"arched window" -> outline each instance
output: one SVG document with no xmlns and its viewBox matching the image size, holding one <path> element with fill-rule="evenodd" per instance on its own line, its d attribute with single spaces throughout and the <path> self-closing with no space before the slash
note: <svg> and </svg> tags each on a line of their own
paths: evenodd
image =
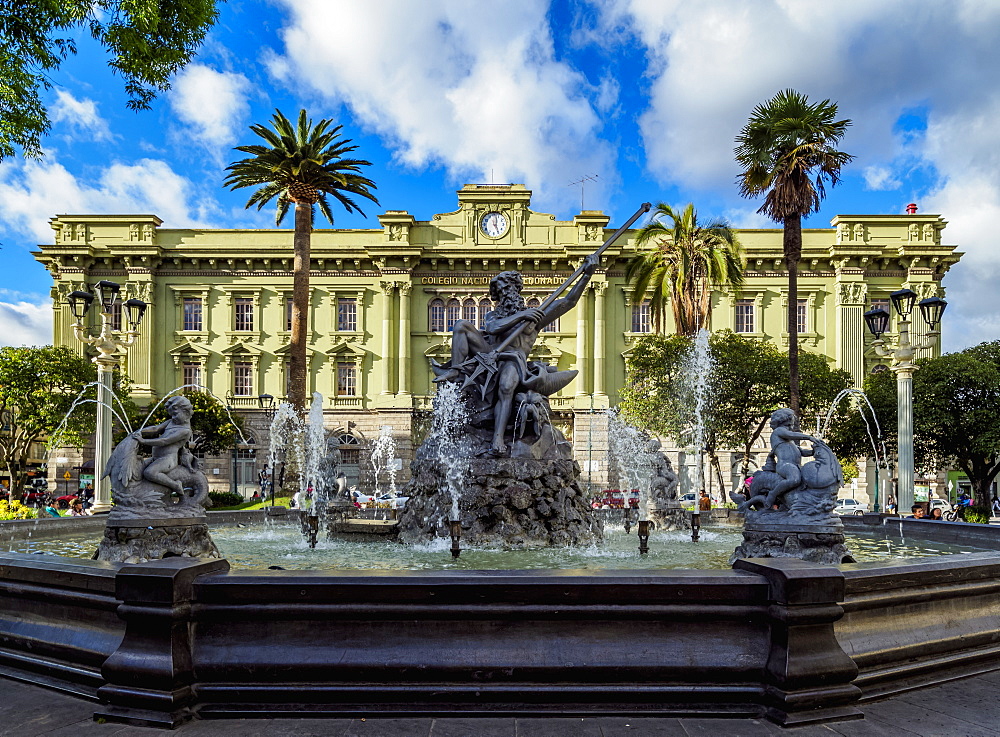
<svg viewBox="0 0 1000 737">
<path fill-rule="evenodd" d="M 447 303 L 446 314 L 446 318 L 445 331 L 451 331 L 460 318 L 461 310 L 461 305 L 457 299 L 452 299 Z"/>
<path fill-rule="evenodd" d="M 361 444 L 358 438 L 349 434 L 343 434 L 338 436 L 339 448 L 341 455 L 341 461 L 343 464 L 356 465 L 360 463 L 361 449 Z"/>
<path fill-rule="evenodd" d="M 477 305 L 474 299 L 468 298 L 463 302 L 462 319 L 475 324 L 477 313 Z"/>
<path fill-rule="evenodd" d="M 428 323 L 430 332 L 445 332 L 445 306 L 443 300 L 439 299 L 433 299 L 429 306 L 429 312 Z"/>
<path fill-rule="evenodd" d="M 492 310 L 492 302 L 488 299 L 483 299 L 479 302 L 478 309 L 478 326 L 480 329 L 484 328 L 487 313 Z"/>
</svg>

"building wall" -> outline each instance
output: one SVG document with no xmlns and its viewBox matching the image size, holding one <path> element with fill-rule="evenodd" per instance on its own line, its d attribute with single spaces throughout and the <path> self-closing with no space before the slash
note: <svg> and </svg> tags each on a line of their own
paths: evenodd
<svg viewBox="0 0 1000 737">
<path fill-rule="evenodd" d="M 526 296 L 543 299 L 610 235 L 609 218 L 600 211 L 582 211 L 570 222 L 530 209 L 531 192 L 521 185 L 467 185 L 457 192 L 458 209 L 419 222 L 407 211 L 389 210 L 379 216 L 380 229 L 316 229 L 312 238 L 310 321 L 310 388 L 323 394 L 327 426 L 372 441 L 385 424 L 393 427 L 403 460 L 410 458 L 414 413 L 428 410 L 433 390 L 428 359 L 445 360 L 450 354 L 450 333 L 430 328 L 428 309 L 434 299 L 482 300 L 487 296 L 489 279 L 501 270 L 516 269 L 524 274 Z M 285 323 L 285 299 L 292 294 L 292 231 L 169 229 L 154 215 L 87 215 L 53 217 L 54 240 L 34 254 L 53 274 L 54 343 L 84 348 L 73 336 L 66 294 L 106 278 L 122 283 L 124 298 L 137 297 L 150 304 L 138 341 L 125 358 L 139 401 L 158 398 L 181 384 L 185 362 L 202 366 L 202 382 L 221 400 L 252 414 L 259 394 L 285 396 L 285 355 L 291 338 Z M 942 294 L 940 278 L 962 255 L 941 240 L 946 222 L 938 215 L 837 215 L 830 228 L 805 230 L 798 288 L 807 305 L 807 328 L 800 338 L 803 347 L 826 355 L 860 381 L 876 362 L 861 318 L 872 302 L 906 285 L 923 298 Z M 562 317 L 557 332 L 541 333 L 535 357 L 581 372 L 575 381 L 552 398 L 552 406 L 574 429 L 577 455 L 600 481 L 598 442 L 606 448 L 606 436 L 590 428 L 591 414 L 615 404 L 625 379 L 625 354 L 640 335 L 633 332 L 623 267 L 634 251 L 634 229 L 605 252 L 603 263 L 577 307 Z M 715 290 L 711 329 L 734 328 L 737 299 L 752 300 L 755 316 L 754 334 L 786 347 L 787 276 L 781 260 L 781 230 L 740 230 L 747 258 L 746 282 L 741 294 Z M 184 330 L 183 299 L 201 298 L 204 312 L 202 330 Z M 357 324 L 354 330 L 337 330 L 338 299 L 357 301 Z M 356 366 L 356 393 L 337 396 L 337 364 Z M 247 397 L 233 397 L 236 364 L 250 364 L 252 381 Z M 235 330 L 234 312 L 239 299 L 251 300 L 253 330 Z M 484 214 L 501 211 L 509 225 L 493 238 L 479 227 Z M 918 317 L 913 332 L 926 332 Z"/>
</svg>

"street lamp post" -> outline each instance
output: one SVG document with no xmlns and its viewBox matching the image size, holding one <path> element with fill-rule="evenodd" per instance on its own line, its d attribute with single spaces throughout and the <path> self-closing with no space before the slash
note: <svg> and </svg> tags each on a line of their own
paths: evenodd
<svg viewBox="0 0 1000 737">
<path fill-rule="evenodd" d="M 109 281 L 100 281 L 94 286 L 101 313 L 101 328 L 98 336 L 87 336 L 83 320 L 95 299 L 95 295 L 84 291 L 75 291 L 68 296 L 68 301 L 75 319 L 74 334 L 77 339 L 96 348 L 99 354 L 91 360 L 97 365 L 98 385 L 97 425 L 95 455 L 95 496 L 92 509 L 95 514 L 111 510 L 111 496 L 110 479 L 105 477 L 104 471 L 111 452 L 111 429 L 112 376 L 126 348 L 134 344 L 139 335 L 138 326 L 147 308 L 146 302 L 136 299 L 129 299 L 122 304 L 129 328 L 123 339 L 114 334 L 112 312 L 119 299 L 120 285 Z"/>
<path fill-rule="evenodd" d="M 913 374 L 919 367 L 914 363 L 915 351 L 933 347 L 941 331 L 935 330 L 947 305 L 945 300 L 935 297 L 922 300 L 918 306 L 925 322 L 930 329 L 926 336 L 917 341 L 910 341 L 910 318 L 917 295 L 908 288 L 891 293 L 890 300 L 898 316 L 898 335 L 895 348 L 888 348 L 881 337 L 888 329 L 890 314 L 880 307 L 865 313 L 864 318 L 869 329 L 875 337 L 873 346 L 878 356 L 892 358 L 891 369 L 897 376 L 897 423 L 898 461 L 897 465 L 898 481 L 896 500 L 898 513 L 904 514 L 913 505 L 914 491 L 913 406 Z"/>
<path fill-rule="evenodd" d="M 258 404 L 268 421 L 272 420 L 276 412 L 275 405 L 275 400 L 273 396 L 266 393 L 258 395 Z M 261 490 L 262 497 L 266 500 L 267 492 L 270 491 L 271 501 L 271 507 L 274 503 L 274 467 L 270 468 L 265 463 L 265 479 L 266 487 Z M 270 434 L 268 430 L 268 449 L 270 452 Z"/>
</svg>

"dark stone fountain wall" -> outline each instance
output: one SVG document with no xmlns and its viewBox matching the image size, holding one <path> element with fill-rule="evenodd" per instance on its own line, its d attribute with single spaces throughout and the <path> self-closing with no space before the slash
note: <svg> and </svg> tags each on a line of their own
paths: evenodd
<svg viewBox="0 0 1000 737">
<path fill-rule="evenodd" d="M 539 460 L 524 458 L 473 458 L 460 461 L 464 471 L 459 507 L 463 541 L 466 545 L 500 547 L 509 549 L 572 545 L 587 545 L 600 541 L 603 536 L 603 523 L 595 518 L 579 482 L 580 468 L 574 460 Z M 434 458 L 424 457 L 419 453 L 412 466 L 413 478 L 405 494 L 410 497 L 400 522 L 400 539 L 406 543 L 417 543 L 448 535 L 448 522 L 452 512 L 452 501 L 441 464 Z"/>
</svg>

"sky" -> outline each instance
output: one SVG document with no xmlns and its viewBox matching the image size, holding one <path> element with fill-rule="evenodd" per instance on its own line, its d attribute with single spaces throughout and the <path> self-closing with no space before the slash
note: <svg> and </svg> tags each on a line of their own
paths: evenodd
<svg viewBox="0 0 1000 737">
<path fill-rule="evenodd" d="M 226 165 L 243 156 L 232 147 L 257 142 L 248 126 L 268 121 L 276 108 L 292 118 L 304 107 L 313 119 L 331 118 L 369 162 L 380 205 L 363 204 L 366 217 L 335 210 L 335 228 L 375 227 L 383 210 L 405 209 L 421 221 L 455 209 L 457 188 L 472 182 L 518 182 L 534 190 L 532 208 L 568 220 L 583 207 L 607 211 L 613 228 L 646 200 L 680 206 L 694 201 L 701 219 L 725 218 L 738 227 L 778 227 L 756 212 L 760 203 L 739 197 L 733 141 L 755 106 L 785 88 L 838 103 L 840 115 L 854 121 L 840 147 L 856 157 L 805 227 L 827 227 L 836 214 L 900 214 L 910 202 L 949 221 L 943 239 L 967 254 L 943 280 L 949 305 L 943 321 L 943 348 L 949 352 L 1000 337 L 1000 253 L 993 236 L 1000 219 L 1000 2 L 883 0 L 698 0 L 506 0 L 502 3 L 462 0 L 234 0 L 220 5 L 220 17 L 199 54 L 145 112 L 128 111 L 122 81 L 107 70 L 105 52 L 80 34 L 80 53 L 65 62 L 44 97 L 53 122 L 42 160 L 8 159 L 0 168 L 0 346 L 51 343 L 50 277 L 28 252 L 54 240 L 48 219 L 60 213 L 154 213 L 168 227 L 274 227 L 274 209 L 245 210 L 248 192 L 223 189 Z"/>
</svg>

